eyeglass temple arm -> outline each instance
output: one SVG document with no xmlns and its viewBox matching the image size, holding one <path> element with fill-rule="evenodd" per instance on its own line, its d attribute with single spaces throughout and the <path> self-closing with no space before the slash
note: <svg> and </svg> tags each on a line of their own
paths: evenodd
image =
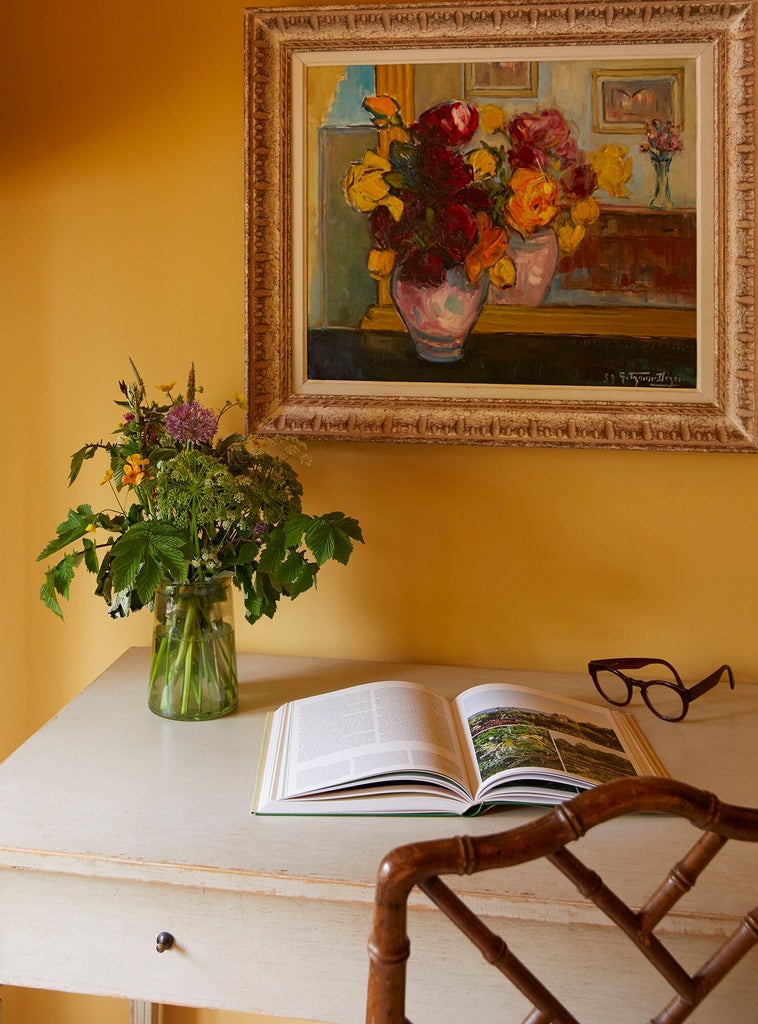
<svg viewBox="0 0 758 1024">
<path fill-rule="evenodd" d="M 735 686 L 732 669 L 728 664 L 724 664 L 701 681 L 688 689 L 689 700 L 693 700 L 706 692 L 716 686 L 725 672 L 727 673 L 730 687 L 733 690 Z"/>
</svg>

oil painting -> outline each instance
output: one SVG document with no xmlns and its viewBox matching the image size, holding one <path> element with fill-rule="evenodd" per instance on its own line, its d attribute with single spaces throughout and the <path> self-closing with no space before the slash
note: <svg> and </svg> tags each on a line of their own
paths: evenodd
<svg viewBox="0 0 758 1024">
<path fill-rule="evenodd" d="M 282 9 L 279 15 L 251 11 L 248 50 L 249 225 L 249 346 L 253 427 L 312 436 L 457 442 L 755 450 L 754 417 L 735 413 L 733 388 L 744 389 L 745 376 L 728 377 L 734 340 L 722 317 L 728 283 L 741 276 L 714 183 L 737 144 L 720 116 L 733 90 L 753 88 L 746 75 L 730 84 L 714 75 L 714 54 L 738 49 L 737 14 L 723 8 L 674 45 L 647 39 L 653 14 L 626 27 L 631 39 L 598 44 L 592 34 L 603 26 L 566 20 L 563 29 L 570 51 L 527 32 L 536 8 L 515 3 L 500 46 L 484 45 L 478 27 L 483 17 L 496 19 L 498 7 L 461 11 L 451 32 L 445 4 L 382 15 L 379 8 L 346 9 L 320 23 L 317 11 Z M 270 246 L 271 218 L 254 216 L 272 197 L 257 191 L 256 165 L 283 183 L 274 205 L 285 228 L 274 306 L 287 335 L 275 342 L 256 326 L 254 303 L 272 266 L 253 245 L 255 234 Z M 290 61 L 284 97 L 264 92 L 266 44 Z M 264 121 L 270 129 L 272 102 L 293 137 L 261 145 Z M 380 27 L 396 39 L 391 50 L 380 44 Z M 718 17 L 722 36 L 714 44 L 711 20 Z M 476 46 L 459 45 L 468 32 Z"/>
</svg>

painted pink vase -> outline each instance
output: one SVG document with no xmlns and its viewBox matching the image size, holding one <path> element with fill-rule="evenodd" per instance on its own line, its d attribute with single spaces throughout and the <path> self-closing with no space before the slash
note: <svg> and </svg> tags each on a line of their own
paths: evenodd
<svg viewBox="0 0 758 1024">
<path fill-rule="evenodd" d="M 488 301 L 493 304 L 536 306 L 542 303 L 550 287 L 558 264 L 559 256 L 557 237 L 552 229 L 545 229 L 524 239 L 515 232 L 511 233 L 508 254 L 514 262 L 516 273 L 514 287 L 502 289 L 491 285 Z"/>
<path fill-rule="evenodd" d="M 438 286 L 422 286 L 402 279 L 396 270 L 391 279 L 391 292 L 393 300 L 420 357 L 430 362 L 452 362 L 462 358 L 466 341 L 480 313 L 488 294 L 489 280 L 486 272 L 475 285 L 469 284 L 463 268 L 458 266 L 447 271 L 444 281 Z"/>
</svg>

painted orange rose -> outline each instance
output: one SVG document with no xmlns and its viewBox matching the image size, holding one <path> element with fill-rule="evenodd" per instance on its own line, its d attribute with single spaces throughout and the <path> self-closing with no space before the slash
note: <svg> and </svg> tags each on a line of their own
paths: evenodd
<svg viewBox="0 0 758 1024">
<path fill-rule="evenodd" d="M 508 235 L 506 230 L 492 225 L 486 214 L 480 213 L 477 217 L 477 241 L 475 247 L 466 257 L 464 261 L 464 266 L 469 283 L 473 285 L 478 281 L 484 271 L 495 265 L 506 253 L 508 242 Z"/>
<path fill-rule="evenodd" d="M 362 105 L 373 118 L 379 121 L 384 121 L 390 119 L 399 113 L 400 107 L 397 101 L 390 96 L 385 94 L 365 98 Z"/>
<path fill-rule="evenodd" d="M 505 215 L 508 222 L 522 237 L 528 237 L 538 230 L 547 227 L 560 213 L 557 203 L 558 186 L 555 180 L 541 171 L 530 168 L 518 168 L 512 175 L 510 182 L 512 193 L 505 206 Z"/>
</svg>

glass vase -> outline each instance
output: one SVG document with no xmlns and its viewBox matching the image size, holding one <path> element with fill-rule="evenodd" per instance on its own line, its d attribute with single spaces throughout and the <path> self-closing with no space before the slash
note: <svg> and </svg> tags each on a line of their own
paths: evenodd
<svg viewBox="0 0 758 1024">
<path fill-rule="evenodd" d="M 149 710 L 161 717 L 179 721 L 203 721 L 221 717 L 234 711 L 238 703 L 238 689 L 231 577 L 225 576 L 194 584 L 160 583 L 155 595 L 153 640 L 148 699 Z"/>
</svg>

